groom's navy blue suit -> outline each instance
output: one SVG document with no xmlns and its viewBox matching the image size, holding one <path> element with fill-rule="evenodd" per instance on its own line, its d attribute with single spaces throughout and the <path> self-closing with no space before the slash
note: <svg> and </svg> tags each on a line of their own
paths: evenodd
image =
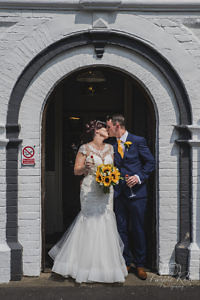
<svg viewBox="0 0 200 300">
<path fill-rule="evenodd" d="M 144 266 L 146 257 L 146 244 L 144 228 L 144 219 L 146 207 L 147 197 L 146 179 L 148 178 L 150 174 L 155 168 L 155 161 L 146 143 L 145 138 L 128 133 L 126 141 L 132 142 L 130 148 L 124 150 L 124 157 L 122 158 L 118 152 L 118 143 L 113 144 L 114 150 L 114 162 L 120 171 L 122 178 L 127 174 L 131 176 L 134 175 L 138 175 L 142 184 L 136 184 L 132 189 L 137 196 L 129 200 L 130 189 L 124 180 L 120 180 L 119 184 L 115 186 L 114 198 L 114 208 L 116 216 L 118 229 L 119 233 L 124 244 L 124 254 L 123 252 L 127 267 L 133 261 L 137 267 L 141 267 Z M 128 238 L 129 220 L 131 223 L 131 229 L 134 248 L 133 259 L 129 247 Z"/>
</svg>

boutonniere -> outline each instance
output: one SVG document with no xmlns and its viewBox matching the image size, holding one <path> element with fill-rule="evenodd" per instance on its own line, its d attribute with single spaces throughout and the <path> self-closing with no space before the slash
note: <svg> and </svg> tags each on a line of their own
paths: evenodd
<svg viewBox="0 0 200 300">
<path fill-rule="evenodd" d="M 128 141 L 127 140 L 124 144 L 125 147 L 127 151 L 128 151 L 130 147 L 132 144 L 132 142 Z"/>
</svg>

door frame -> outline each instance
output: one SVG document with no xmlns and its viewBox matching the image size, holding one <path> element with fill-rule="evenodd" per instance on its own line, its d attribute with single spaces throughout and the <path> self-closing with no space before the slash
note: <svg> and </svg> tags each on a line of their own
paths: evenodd
<svg viewBox="0 0 200 300">
<path fill-rule="evenodd" d="M 46 243 L 45 234 L 46 236 L 45 227 L 45 178 L 45 153 L 46 149 L 45 144 L 45 137 L 46 129 L 45 125 L 48 106 L 52 99 L 56 102 L 55 109 L 55 165 L 56 178 L 57 182 L 59 196 L 62 200 L 62 141 L 63 137 L 62 132 L 62 113 L 63 96 L 60 88 L 58 93 L 55 88 L 51 95 L 49 97 L 45 106 L 42 122 L 42 171 L 42 265 L 42 272 L 49 272 L 50 270 L 45 267 L 45 261 Z M 132 128 L 133 108 L 132 102 L 133 98 L 133 89 L 134 79 L 126 77 L 123 72 L 117 71 L 124 76 L 124 90 L 123 99 L 124 115 L 127 116 L 127 128 Z M 155 233 L 153 244 L 151 247 L 151 257 L 155 260 L 152 265 L 152 269 L 156 269 L 157 259 L 157 254 L 156 243 L 157 237 Z M 155 110 L 153 113 L 153 104 L 150 113 L 153 114 L 154 120 L 155 122 L 154 127 L 151 131 L 151 138 L 153 137 L 155 143 L 156 141 L 156 119 Z M 154 185 L 154 189 L 153 193 L 155 196 L 155 203 L 156 201 L 156 183 Z M 153 214 L 156 218 L 156 206 L 153 210 Z M 148 94 L 144 96 L 149 99 Z M 152 150 L 155 151 L 155 144 Z M 64 79 L 66 81 L 68 77 Z M 152 181 L 155 183 L 155 179 Z M 152 104 L 150 100 L 150 104 Z M 85 68 L 88 69 L 88 67 Z"/>
<path fill-rule="evenodd" d="M 46 263 L 46 259 L 45 255 L 46 251 L 46 242 L 45 211 L 45 207 L 46 185 L 46 179 L 45 181 L 46 176 L 45 161 L 46 145 L 45 140 L 46 130 L 46 126 L 47 110 L 49 105 L 52 100 L 56 102 L 55 109 L 55 177 L 56 193 L 58 201 L 62 201 L 62 136 L 63 132 L 62 127 L 62 108 L 63 100 L 62 95 L 53 92 L 50 96 L 44 108 L 43 113 L 42 124 L 41 131 L 42 129 L 41 140 L 42 138 L 41 145 L 41 199 L 42 219 L 41 223 L 42 231 L 42 247 L 41 264 L 41 268 L 42 272 L 49 272 L 45 265 Z M 59 101 L 53 98 L 55 97 L 59 99 Z"/>
</svg>

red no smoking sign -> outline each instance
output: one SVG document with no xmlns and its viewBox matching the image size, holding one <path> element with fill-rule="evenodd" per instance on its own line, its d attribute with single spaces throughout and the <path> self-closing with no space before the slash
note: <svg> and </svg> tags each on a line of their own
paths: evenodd
<svg viewBox="0 0 200 300">
<path fill-rule="evenodd" d="M 35 159 L 34 157 L 35 151 L 34 147 L 30 146 L 25 146 L 24 148 L 23 146 L 22 153 L 22 165 L 35 165 Z"/>
</svg>

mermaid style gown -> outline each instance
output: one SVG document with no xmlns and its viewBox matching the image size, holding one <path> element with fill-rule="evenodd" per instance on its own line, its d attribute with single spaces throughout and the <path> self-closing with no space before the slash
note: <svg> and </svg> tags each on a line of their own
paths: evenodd
<svg viewBox="0 0 200 300">
<path fill-rule="evenodd" d="M 99 164 L 113 164 L 113 147 L 106 143 L 103 150 L 97 150 L 89 144 L 84 144 L 78 150 L 86 156 L 86 160 L 93 156 L 94 164 L 94 168 L 82 181 L 80 194 L 81 210 L 67 231 L 63 235 L 59 241 L 52 247 L 48 253 L 54 261 L 52 271 L 66 277 L 71 276 L 77 282 L 103 282 L 107 283 L 120 282 L 124 282 L 127 275 L 127 270 L 123 256 L 123 243 L 117 230 L 116 219 L 113 210 L 113 187 L 111 186 L 109 194 L 105 194 L 102 188 L 95 180 L 94 172 Z"/>
</svg>

